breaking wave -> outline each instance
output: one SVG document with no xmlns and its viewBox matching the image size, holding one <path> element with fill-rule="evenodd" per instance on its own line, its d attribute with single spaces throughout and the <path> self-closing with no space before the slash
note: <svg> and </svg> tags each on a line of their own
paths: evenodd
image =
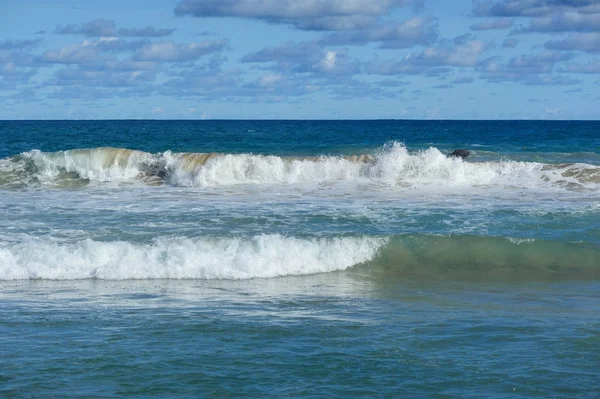
<svg viewBox="0 0 600 399">
<path fill-rule="evenodd" d="M 209 187 L 248 184 L 278 184 L 315 183 L 340 180 L 373 181 L 394 186 L 434 185 L 453 186 L 467 185 L 475 186 L 550 187 L 599 189 L 600 185 L 600 167 L 588 164 L 549 164 L 534 162 L 507 161 L 493 162 L 471 162 L 449 157 L 433 147 L 423 151 L 411 152 L 400 143 L 392 143 L 372 154 L 345 156 L 284 157 L 270 155 L 166 152 L 154 154 L 129 149 L 111 148 L 78 149 L 51 153 L 45 153 L 35 150 L 0 160 L 0 187 L 15 188 L 39 185 L 48 185 L 56 187 L 81 187 L 93 182 L 138 181 L 148 185 L 163 185 Z"/>
<path fill-rule="evenodd" d="M 229 238 L 173 239 L 160 239 L 150 245 L 136 244 L 125 242 L 102 242 L 87 240 L 71 244 L 61 244 L 33 241 L 0 248 L 0 280 L 33 279 L 69 280 L 80 279 L 122 280 L 133 279 L 235 279 L 268 278 L 290 275 L 301 275 L 342 270 L 373 258 L 386 240 L 381 237 L 304 239 L 290 238 L 279 235 L 261 235 L 249 239 Z"/>
<path fill-rule="evenodd" d="M 74 243 L 54 243 L 38 239 L 17 243 L 0 243 L 0 280 L 48 279 L 53 280 L 99 279 L 104 280 L 155 279 L 238 279 L 269 278 L 341 271 L 351 268 L 351 272 L 383 283 L 391 278 L 411 279 L 435 281 L 444 279 L 493 281 L 508 280 L 526 281 L 544 279 L 600 279 L 600 245 L 591 243 L 576 243 L 536 240 L 518 240 L 500 237 L 411 235 L 387 237 L 363 236 L 359 237 L 301 238 L 276 235 L 260 235 L 247 238 L 207 237 L 194 239 L 180 238 L 158 239 L 152 243 L 106 242 L 87 240 Z"/>
</svg>

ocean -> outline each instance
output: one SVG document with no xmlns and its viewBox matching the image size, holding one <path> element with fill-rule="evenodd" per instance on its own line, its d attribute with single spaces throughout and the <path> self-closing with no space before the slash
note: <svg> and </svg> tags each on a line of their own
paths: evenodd
<svg viewBox="0 0 600 399">
<path fill-rule="evenodd" d="M 0 121 L 0 397 L 269 397 L 600 398 L 600 122 L 566 121 Z M 472 152 L 466 160 L 447 156 L 457 148 Z"/>
</svg>

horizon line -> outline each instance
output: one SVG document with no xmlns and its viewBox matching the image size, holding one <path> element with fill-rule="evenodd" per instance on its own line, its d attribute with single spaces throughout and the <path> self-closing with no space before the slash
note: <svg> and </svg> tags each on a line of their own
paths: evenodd
<svg viewBox="0 0 600 399">
<path fill-rule="evenodd" d="M 242 118 L 207 118 L 195 119 L 187 118 L 183 119 L 173 118 L 168 119 L 148 118 L 110 118 L 96 119 L 90 118 L 72 119 L 53 118 L 49 119 L 0 119 L 0 122 L 54 122 L 65 121 L 74 122 L 97 121 L 154 121 L 158 122 L 181 121 L 200 122 L 223 121 L 246 121 L 269 122 L 284 122 L 321 121 L 325 122 L 346 121 L 369 121 L 373 122 L 380 121 L 426 122 L 529 122 L 600 122 L 600 119 L 543 119 L 539 118 L 531 119 L 453 119 L 424 119 L 402 118 L 360 118 L 350 119 L 340 118 L 334 119 L 322 118 L 308 119 L 304 118 L 296 119 L 283 118 L 279 119 L 267 118 L 258 118 L 254 119 Z"/>
</svg>

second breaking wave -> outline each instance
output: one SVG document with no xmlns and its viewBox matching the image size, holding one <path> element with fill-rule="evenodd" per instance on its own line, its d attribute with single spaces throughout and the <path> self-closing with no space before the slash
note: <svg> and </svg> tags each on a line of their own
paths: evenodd
<svg viewBox="0 0 600 399">
<path fill-rule="evenodd" d="M 96 279 L 105 280 L 155 279 L 242 279 L 282 277 L 343 271 L 351 268 L 353 275 L 382 282 L 392 279 L 436 281 L 443 280 L 478 281 L 595 280 L 600 280 L 600 248 L 597 243 L 586 243 L 515 239 L 502 237 L 411 235 L 384 236 L 290 237 L 272 234 L 244 238 L 224 237 L 176 238 L 157 239 L 150 243 L 136 243 L 121 241 L 106 242 L 87 240 L 70 243 L 58 243 L 35 238 L 21 243 L 0 243 L 0 280 L 25 280 L 29 279 L 62 280 Z"/>
</svg>

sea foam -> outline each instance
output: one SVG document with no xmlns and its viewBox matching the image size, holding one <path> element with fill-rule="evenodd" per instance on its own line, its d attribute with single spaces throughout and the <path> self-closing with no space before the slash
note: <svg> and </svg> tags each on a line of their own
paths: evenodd
<svg viewBox="0 0 600 399">
<path fill-rule="evenodd" d="M 151 244 L 138 244 L 127 242 L 103 242 L 88 240 L 67 244 L 34 240 L 13 244 L 5 244 L 0 247 L 0 280 L 48 279 L 53 280 L 99 279 L 106 280 L 151 279 L 237 279 L 268 278 L 292 275 L 302 275 L 344 270 L 357 264 L 371 260 L 387 242 L 386 238 L 374 237 L 295 238 L 276 235 L 261 235 L 249 238 L 221 238 L 211 237 L 194 239 L 180 238 L 159 239 Z"/>
<path fill-rule="evenodd" d="M 169 184 L 179 186 L 212 187 L 236 185 L 318 183 L 344 180 L 374 182 L 391 186 L 483 186 L 537 188 L 549 187 L 598 189 L 600 185 L 600 167 L 586 164 L 550 164 L 506 160 L 498 162 L 471 162 L 449 157 L 434 147 L 421 151 L 411 152 L 401 143 L 391 143 L 372 154 L 349 156 L 286 157 L 270 155 L 201 153 L 175 153 L 170 151 L 154 154 L 119 148 L 103 148 L 71 150 L 52 153 L 44 153 L 34 150 L 1 162 L 0 173 L 0 186 L 42 184 L 59 185 L 64 179 L 102 182 L 136 180 L 148 184 Z"/>
</svg>

